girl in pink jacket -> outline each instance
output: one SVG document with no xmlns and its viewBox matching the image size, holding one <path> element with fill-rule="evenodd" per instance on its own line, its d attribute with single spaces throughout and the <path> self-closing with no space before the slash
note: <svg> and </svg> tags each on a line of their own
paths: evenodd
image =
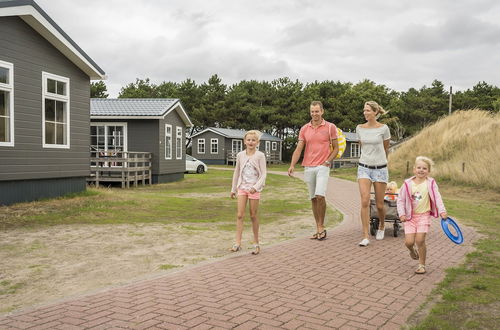
<svg viewBox="0 0 500 330">
<path fill-rule="evenodd" d="M 415 260 L 419 260 L 419 265 L 415 273 L 420 274 L 425 274 L 426 251 L 425 238 L 431 224 L 431 217 L 435 217 L 447 218 L 447 213 L 440 194 L 435 180 L 428 176 L 431 170 L 431 166 L 434 165 L 431 159 L 423 156 L 418 156 L 413 167 L 414 176 L 406 180 L 400 189 L 397 201 L 397 208 L 400 219 L 404 224 L 405 236 L 405 245 L 409 249 L 411 258 Z"/>
<path fill-rule="evenodd" d="M 259 241 L 259 221 L 257 215 L 260 197 L 260 193 L 264 187 L 266 176 L 266 161 L 264 153 L 256 149 L 259 144 L 261 133 L 255 130 L 251 130 L 245 133 L 244 139 L 245 149 L 237 154 L 236 163 L 232 181 L 231 198 L 237 197 L 237 208 L 236 237 L 235 242 L 230 250 L 234 252 L 241 250 L 241 245 L 243 226 L 243 222 L 246 206 L 248 201 L 254 237 L 254 250 L 252 254 L 259 254 L 260 250 Z"/>
</svg>

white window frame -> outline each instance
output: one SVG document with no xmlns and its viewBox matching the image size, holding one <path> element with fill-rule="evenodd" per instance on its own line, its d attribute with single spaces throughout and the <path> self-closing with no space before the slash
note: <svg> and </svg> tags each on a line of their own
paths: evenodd
<svg viewBox="0 0 500 330">
<path fill-rule="evenodd" d="M 176 159 L 182 159 L 183 142 L 182 141 L 182 127 L 180 127 L 176 126 Z"/>
<path fill-rule="evenodd" d="M 9 70 L 9 75 L 8 79 L 9 83 L 5 84 L 6 83 L 0 83 L 0 90 L 8 93 L 9 97 L 9 102 L 8 106 L 9 114 L 8 112 L 9 118 L 9 141 L 0 142 L 0 146 L 14 147 L 14 72 L 13 74 L 14 68 L 13 64 L 8 62 L 0 61 L 0 67 L 4 68 Z"/>
<path fill-rule="evenodd" d="M 42 72 L 42 144 L 43 148 L 49 148 L 70 149 L 70 79 L 66 77 L 60 76 L 46 72 Z M 47 144 L 45 141 L 45 135 L 46 131 L 45 122 L 45 100 L 48 99 L 67 103 L 66 104 L 66 144 Z M 47 80 L 50 79 L 57 81 L 62 82 L 66 84 L 66 95 L 63 95 L 52 93 L 47 92 Z"/>
<path fill-rule="evenodd" d="M 172 142 L 172 125 L 168 124 L 165 124 L 165 146 L 165 159 L 170 160 L 174 157 L 171 156 L 173 155 Z M 168 158 L 167 153 L 167 146 L 171 147 L 170 148 L 170 155 Z M 170 137 L 169 143 L 167 145 L 167 137 Z M 170 129 L 170 133 L 168 135 L 168 128 Z"/>
<path fill-rule="evenodd" d="M 91 121 L 90 126 L 104 126 L 104 130 L 105 148 L 107 152 L 108 150 L 108 126 L 122 126 L 123 128 L 123 151 L 126 152 L 128 151 L 128 147 L 127 143 L 128 139 L 127 124 L 127 122 L 92 122 Z"/>
<path fill-rule="evenodd" d="M 275 141 L 273 141 L 271 145 L 271 149 L 272 151 L 276 151 L 277 149 L 277 142 Z"/>
<path fill-rule="evenodd" d="M 205 141 L 204 137 L 203 139 L 199 138 L 197 144 L 197 148 L 198 154 L 205 154 L 206 148 Z M 203 151 L 200 150 L 200 147 L 203 146 Z"/>
<path fill-rule="evenodd" d="M 271 142 L 269 141 L 265 141 L 265 151 L 266 153 L 270 153 L 271 149 Z"/>
<path fill-rule="evenodd" d="M 232 152 L 238 153 L 239 152 L 243 150 L 243 141 L 239 139 L 234 139 L 232 140 L 232 144 L 231 148 Z M 239 150 L 237 150 L 235 149 L 235 145 L 239 144 Z"/>
<path fill-rule="evenodd" d="M 210 151 L 211 154 L 217 154 L 219 153 L 218 142 L 218 138 L 211 138 L 211 142 Z M 215 148 L 215 153 L 214 150 L 214 146 Z"/>
<path fill-rule="evenodd" d="M 350 157 L 353 158 L 359 158 L 360 156 L 360 144 L 358 143 L 351 143 L 350 150 Z"/>
</svg>

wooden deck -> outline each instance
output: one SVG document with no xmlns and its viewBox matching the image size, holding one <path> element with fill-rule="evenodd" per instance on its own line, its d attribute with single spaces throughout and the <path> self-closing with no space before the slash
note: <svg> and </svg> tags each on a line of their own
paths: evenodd
<svg viewBox="0 0 500 330">
<path fill-rule="evenodd" d="M 90 166 L 91 174 L 87 181 L 90 184 L 94 184 L 99 187 L 99 184 L 116 182 L 121 183 L 122 188 L 128 188 L 132 185 L 137 187 L 140 182 L 142 185 L 151 184 L 152 180 L 151 167 L 151 153 L 145 152 L 128 152 L 92 151 L 90 160 L 91 164 Z"/>
</svg>

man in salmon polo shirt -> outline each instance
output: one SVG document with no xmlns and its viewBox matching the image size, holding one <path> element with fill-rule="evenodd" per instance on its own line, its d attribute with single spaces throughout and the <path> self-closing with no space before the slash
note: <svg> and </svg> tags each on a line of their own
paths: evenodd
<svg viewBox="0 0 500 330">
<path fill-rule="evenodd" d="M 312 204 L 312 209 L 316 224 L 316 233 L 312 235 L 311 239 L 323 240 L 326 239 L 327 233 L 324 224 L 326 209 L 326 201 L 325 199 L 331 163 L 338 153 L 339 148 L 337 138 L 337 129 L 334 124 L 326 121 L 323 118 L 324 111 L 322 102 L 318 101 L 313 101 L 310 106 L 311 121 L 305 125 L 300 129 L 298 143 L 292 157 L 290 166 L 288 170 L 288 175 L 293 177 L 294 168 L 300 157 L 304 148 L 304 155 L 302 163 L 304 167 L 304 179 L 308 186 L 309 190 L 309 194 Z"/>
</svg>

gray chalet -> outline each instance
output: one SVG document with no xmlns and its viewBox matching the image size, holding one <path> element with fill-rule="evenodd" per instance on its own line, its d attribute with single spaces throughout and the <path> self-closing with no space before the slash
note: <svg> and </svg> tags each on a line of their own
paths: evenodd
<svg viewBox="0 0 500 330">
<path fill-rule="evenodd" d="M 335 160 L 334 165 L 336 167 L 351 166 L 354 164 L 356 164 L 360 156 L 360 145 L 356 133 L 351 132 L 347 132 L 343 131 L 346 138 L 346 148 L 341 158 Z"/>
<path fill-rule="evenodd" d="M 89 175 L 90 80 L 105 79 L 105 72 L 37 5 L 34 1 L 20 0 L 2 1 L 0 3 L 0 199 L 1 205 L 59 196 L 70 193 L 86 190 L 86 179 Z M 78 15 L 75 10 L 67 15 Z M 73 17 L 77 20 L 83 20 L 88 18 Z"/>
<path fill-rule="evenodd" d="M 192 156 L 208 164 L 227 164 L 235 162 L 235 158 L 237 153 L 244 149 L 243 137 L 246 131 L 244 130 L 209 127 L 197 133 L 192 136 Z M 282 139 L 271 135 L 267 133 L 263 133 L 260 141 L 259 150 L 264 152 L 269 163 L 281 163 L 282 159 Z"/>
<path fill-rule="evenodd" d="M 182 179 L 186 168 L 185 157 L 185 142 L 186 128 L 193 126 L 181 103 L 178 99 L 129 99 L 125 98 L 113 99 L 97 99 L 91 99 L 91 106 L 90 149 L 94 152 L 102 152 L 110 154 L 122 152 L 146 152 L 151 154 L 152 183 L 163 183 Z"/>
</svg>

